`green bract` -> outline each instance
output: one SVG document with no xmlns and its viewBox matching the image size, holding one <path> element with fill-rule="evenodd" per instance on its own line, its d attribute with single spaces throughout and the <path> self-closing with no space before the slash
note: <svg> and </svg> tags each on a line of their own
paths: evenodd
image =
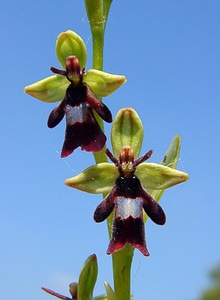
<svg viewBox="0 0 220 300">
<path fill-rule="evenodd" d="M 97 296 L 92 299 L 94 300 L 117 300 L 116 296 L 110 285 L 106 282 L 104 282 L 105 287 L 106 291 L 106 295 Z"/>
<path fill-rule="evenodd" d="M 66 77 L 58 75 L 54 75 L 41 80 L 25 87 L 24 92 L 42 101 L 47 102 L 54 102 L 62 100 L 64 98 L 66 90 L 70 83 Z M 86 63 L 86 48 L 84 43 L 80 36 L 74 32 L 69 30 L 62 33 L 58 36 L 56 44 L 56 53 L 59 61 L 63 68 L 67 67 L 66 66 L 66 58 L 72 55 L 76 56 L 80 63 L 80 68 L 83 69 Z M 83 82 L 86 83 L 97 97 L 102 97 L 110 95 L 112 93 L 123 84 L 126 82 L 126 77 L 122 75 L 117 75 L 104 72 L 92 69 L 89 69 L 83 77 Z"/>
<path fill-rule="evenodd" d="M 176 135 L 173 139 L 167 151 L 164 156 L 163 161 L 162 159 L 161 165 L 167 166 L 167 167 L 175 169 L 178 161 L 180 152 L 181 140 L 179 135 Z M 154 200 L 158 202 L 163 194 L 164 193 L 164 189 L 156 190 L 148 189 L 148 191 L 154 199 Z M 188 174 L 184 173 L 183 176 L 184 174 L 185 180 L 184 181 L 188 179 Z M 145 213 L 144 216 L 144 221 L 146 221 L 148 217 Z"/>
<path fill-rule="evenodd" d="M 109 300 L 117 300 L 117 298 L 115 294 L 110 285 L 106 282 L 104 282 L 105 287 L 106 291 L 106 295 L 107 295 L 106 299 Z"/>
<path fill-rule="evenodd" d="M 161 163 L 160 164 L 174 169 L 176 168 L 179 157 L 180 152 L 181 140 L 179 135 L 176 135 L 173 139 L 166 153 L 165 154 L 163 159 Z M 159 201 L 164 191 L 163 189 L 159 190 L 154 190 L 148 189 L 148 191 L 156 201 Z"/>
</svg>

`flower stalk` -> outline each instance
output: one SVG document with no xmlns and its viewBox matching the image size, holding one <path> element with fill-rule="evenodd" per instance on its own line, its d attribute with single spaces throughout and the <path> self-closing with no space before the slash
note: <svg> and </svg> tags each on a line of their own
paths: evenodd
<svg viewBox="0 0 220 300">
<path fill-rule="evenodd" d="M 110 10 L 111 1 L 107 0 L 106 1 L 100 0 L 92 1 L 94 0 L 84 0 L 91 31 L 92 35 L 92 42 L 93 52 L 92 67 L 97 70 L 103 70 L 103 65 L 104 37 L 105 29 L 109 10 Z M 94 153 L 94 157 L 96 162 L 97 163 L 108 161 L 105 155 L 105 146 L 101 151 Z M 103 121 L 95 112 L 95 117 L 101 129 L 104 131 L 104 126 Z M 101 98 L 98 99 L 102 100 Z"/>
<path fill-rule="evenodd" d="M 104 36 L 106 25 L 108 15 L 112 1 L 108 0 L 99 0 L 95 1 L 91 0 L 85 0 L 85 4 L 90 25 L 92 35 L 93 49 L 93 62 L 92 66 L 94 69 L 103 70 L 103 60 L 104 40 Z M 114 283 L 114 289 L 116 296 L 118 300 L 130 300 L 130 276 L 131 266 L 133 254 L 133 250 L 130 246 L 126 246 L 123 250 L 116 253 L 112 254 L 112 260 Z M 96 163 L 107 162 L 107 159 L 105 153 L 105 147 L 99 152 L 94 153 L 94 156 Z M 109 236 L 111 235 L 112 219 L 112 213 L 107 220 Z M 104 130 L 103 120 L 96 114 L 95 117 L 101 129 Z M 108 194 L 104 193 L 103 198 Z"/>
</svg>

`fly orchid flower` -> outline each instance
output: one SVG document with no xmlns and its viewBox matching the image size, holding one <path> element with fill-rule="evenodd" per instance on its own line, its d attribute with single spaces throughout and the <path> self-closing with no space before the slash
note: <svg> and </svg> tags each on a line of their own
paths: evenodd
<svg viewBox="0 0 220 300">
<path fill-rule="evenodd" d="M 112 143 L 114 155 L 107 149 L 106 154 L 113 163 L 99 163 L 88 168 L 81 173 L 72 178 L 66 179 L 65 182 L 67 186 L 91 193 L 100 193 L 107 195 L 95 211 L 94 218 L 96 222 L 101 222 L 107 218 L 113 212 L 112 232 L 109 246 L 107 252 L 109 254 L 116 252 L 121 249 L 127 244 L 138 249 L 145 255 L 149 255 L 146 245 L 144 228 L 144 224 L 147 215 L 156 223 L 161 225 L 165 223 L 166 217 L 161 207 L 157 203 L 165 189 L 188 180 L 188 174 L 175 169 L 178 160 L 180 149 L 180 140 L 179 135 L 175 137 L 165 155 L 166 159 L 160 164 L 144 162 L 152 155 L 153 151 L 151 150 L 141 157 L 138 158 L 142 143 L 143 133 L 143 127 L 138 115 L 132 108 L 124 108 L 119 111 L 114 120 L 112 128 Z"/>
<path fill-rule="evenodd" d="M 106 154 L 118 169 L 119 175 L 116 180 L 113 188 L 106 198 L 99 205 L 96 209 L 94 215 L 94 220 L 97 222 L 102 222 L 109 216 L 114 208 L 114 217 L 112 227 L 112 233 L 110 243 L 106 254 L 111 254 L 124 248 L 126 244 L 130 244 L 133 248 L 137 248 L 146 256 L 150 255 L 146 246 L 143 216 L 143 208 L 146 213 L 156 224 L 163 225 L 166 219 L 164 212 L 160 206 L 142 186 L 140 181 L 135 174 L 136 167 L 150 157 L 153 152 L 152 150 L 148 151 L 145 155 L 134 161 L 134 152 L 130 146 L 126 146 L 121 149 L 119 159 L 115 158 L 111 152 L 106 148 Z"/>
<path fill-rule="evenodd" d="M 55 127 L 63 118 L 66 114 L 66 129 L 65 138 L 61 154 L 61 157 L 65 157 L 72 153 L 80 145 L 82 150 L 97 152 L 101 150 L 104 146 L 106 141 L 106 138 L 94 116 L 92 109 L 93 109 L 98 113 L 101 118 L 107 122 L 112 122 L 112 116 L 110 111 L 94 94 L 90 88 L 86 83 L 83 83 L 83 77 L 85 74 L 85 69 L 80 70 L 79 59 L 75 56 L 69 56 L 66 60 L 66 71 L 60 70 L 53 67 L 52 66 L 51 71 L 57 74 L 65 76 L 70 82 L 63 100 L 51 113 L 48 120 L 48 127 L 51 128 Z"/>
<path fill-rule="evenodd" d="M 79 145 L 83 150 L 97 152 L 103 148 L 106 142 L 106 138 L 93 114 L 93 110 L 97 112 L 100 117 L 107 122 L 112 122 L 112 118 L 111 113 L 107 107 L 98 99 L 109 95 L 126 82 L 125 76 L 111 74 L 93 69 L 85 71 L 86 57 L 86 47 L 81 37 L 72 31 L 69 30 L 60 34 L 57 39 L 56 46 L 56 52 L 58 59 L 64 70 L 60 70 L 52 66 L 51 71 L 56 74 L 25 87 L 24 91 L 28 94 L 36 98 L 45 102 L 54 102 L 62 100 L 61 102 L 51 113 L 48 120 L 48 127 L 53 128 L 66 116 L 66 127 L 65 138 L 63 148 L 61 153 L 61 157 L 65 157 L 72 153 Z"/>
</svg>

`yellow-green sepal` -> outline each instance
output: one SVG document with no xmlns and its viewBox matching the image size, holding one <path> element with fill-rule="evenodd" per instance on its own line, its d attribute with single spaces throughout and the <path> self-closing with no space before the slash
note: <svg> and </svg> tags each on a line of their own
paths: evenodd
<svg viewBox="0 0 220 300">
<path fill-rule="evenodd" d="M 88 168 L 81 173 L 71 178 L 69 178 L 65 180 L 65 184 L 70 187 L 78 189 L 86 192 L 95 194 L 104 193 L 108 193 L 113 187 L 116 179 L 118 175 L 118 171 L 114 164 L 106 163 L 99 163 Z"/>
<path fill-rule="evenodd" d="M 42 101 L 51 103 L 54 102 L 62 100 L 64 98 L 66 90 L 69 84 L 70 84 L 66 77 L 58 75 L 55 75 L 48 77 L 32 84 L 27 86 L 24 88 L 24 92 Z"/>
<path fill-rule="evenodd" d="M 125 76 L 121 75 L 112 74 L 97 70 L 93 69 L 89 69 L 83 79 L 84 82 L 90 87 L 94 94 L 98 97 L 104 97 L 109 95 L 112 93 L 127 81 Z"/>
<path fill-rule="evenodd" d="M 143 125 L 136 111 L 132 108 L 122 108 L 117 114 L 113 122 L 111 134 L 111 140 L 113 152 L 115 157 L 119 157 L 120 152 L 121 148 L 125 146 L 129 146 L 133 149 L 135 158 L 138 158 L 141 150 L 144 132 Z"/>
<path fill-rule="evenodd" d="M 86 66 L 87 54 L 86 48 L 85 44 L 83 40 L 78 34 L 73 31 L 69 30 L 65 31 L 67 32 L 63 32 L 58 35 L 56 43 L 56 54 L 59 61 L 64 70 L 65 68 L 66 70 L 66 58 L 73 55 L 77 57 L 80 63 L 80 68 L 82 69 Z"/>
<path fill-rule="evenodd" d="M 142 184 L 145 189 L 149 189 L 160 190 L 165 189 L 188 180 L 188 174 L 184 172 L 175 169 L 162 165 L 154 163 L 143 163 L 139 165 L 138 164 L 135 174 L 140 180 Z"/>
</svg>

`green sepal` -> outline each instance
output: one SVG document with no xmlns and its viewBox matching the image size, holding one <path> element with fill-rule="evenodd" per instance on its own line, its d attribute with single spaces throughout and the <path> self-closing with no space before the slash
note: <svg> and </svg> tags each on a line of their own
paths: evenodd
<svg viewBox="0 0 220 300">
<path fill-rule="evenodd" d="M 57 75 L 53 75 L 43 79 L 39 81 L 25 87 L 24 92 L 42 101 L 46 102 L 50 102 L 50 103 L 62 100 L 64 98 L 66 90 L 70 83 L 65 76 Z M 88 85 L 97 97 L 102 97 L 110 95 L 112 93 L 123 84 L 127 81 L 124 75 L 116 75 L 96 70 L 91 69 L 87 71 L 86 77 L 84 75 L 83 81 L 88 84 Z"/>
<path fill-rule="evenodd" d="M 81 173 L 77 175 L 76 176 L 65 180 L 65 184 L 70 187 L 78 189 L 86 192 L 95 194 L 104 193 L 108 193 L 112 188 L 118 175 L 118 171 L 114 164 L 106 163 L 101 163 L 92 166 L 88 168 Z"/>
<path fill-rule="evenodd" d="M 184 172 L 173 169 L 169 167 L 154 163 L 143 163 L 139 165 L 138 164 L 135 174 L 140 180 L 142 184 L 145 189 L 151 189 L 158 190 L 165 189 L 188 180 L 188 174 Z"/>
<path fill-rule="evenodd" d="M 42 101 L 51 103 L 54 102 L 62 100 L 64 98 L 66 90 L 69 84 L 70 84 L 66 77 L 58 75 L 55 75 L 48 77 L 32 84 L 27 86 L 24 88 L 24 92 Z"/>
<path fill-rule="evenodd" d="M 111 140 L 113 152 L 115 157 L 119 157 L 119 154 L 122 147 L 127 146 L 131 146 L 134 152 L 134 157 L 138 159 L 141 150 L 144 132 L 143 125 L 137 113 L 134 109 L 130 108 L 122 108 L 117 114 L 113 122 L 111 134 Z"/>
<path fill-rule="evenodd" d="M 73 31 L 69 30 L 65 31 L 67 32 L 63 32 L 58 35 L 56 43 L 56 54 L 59 61 L 61 65 L 65 70 L 66 68 L 66 59 L 68 56 L 75 55 L 78 59 L 80 63 L 80 67 L 81 69 L 85 67 L 86 66 L 87 54 L 86 48 L 85 44 L 83 40 L 78 34 Z"/>
<path fill-rule="evenodd" d="M 65 184 L 70 187 L 78 189 L 86 192 L 95 194 L 102 193 L 106 193 L 110 192 L 114 185 L 116 179 L 119 175 L 117 167 L 113 164 L 109 163 L 99 163 L 88 168 L 81 173 L 71 178 L 65 180 Z M 184 172 L 175 169 L 161 164 L 151 163 L 142 163 L 136 167 L 135 174 L 140 180 L 144 188 L 148 190 L 152 195 L 159 195 L 165 189 L 188 180 L 188 174 Z M 175 166 L 175 161 L 179 159 L 177 157 L 179 153 L 178 139 L 175 139 L 168 150 L 166 154 L 166 164 Z M 157 193 L 153 190 L 159 190 Z M 156 202 L 158 200 L 156 196 Z"/>
<path fill-rule="evenodd" d="M 122 75 L 116 75 L 93 69 L 89 69 L 83 79 L 84 82 L 88 84 L 88 85 L 96 96 L 99 97 L 104 97 L 109 95 L 112 93 L 127 81 L 126 77 Z"/>
<path fill-rule="evenodd" d="M 87 260 L 85 262 L 80 274 L 78 283 L 77 288 L 77 300 L 92 300 L 93 298 L 93 292 L 94 288 L 97 278 L 98 271 L 97 258 L 95 254 L 89 256 Z"/>
</svg>

